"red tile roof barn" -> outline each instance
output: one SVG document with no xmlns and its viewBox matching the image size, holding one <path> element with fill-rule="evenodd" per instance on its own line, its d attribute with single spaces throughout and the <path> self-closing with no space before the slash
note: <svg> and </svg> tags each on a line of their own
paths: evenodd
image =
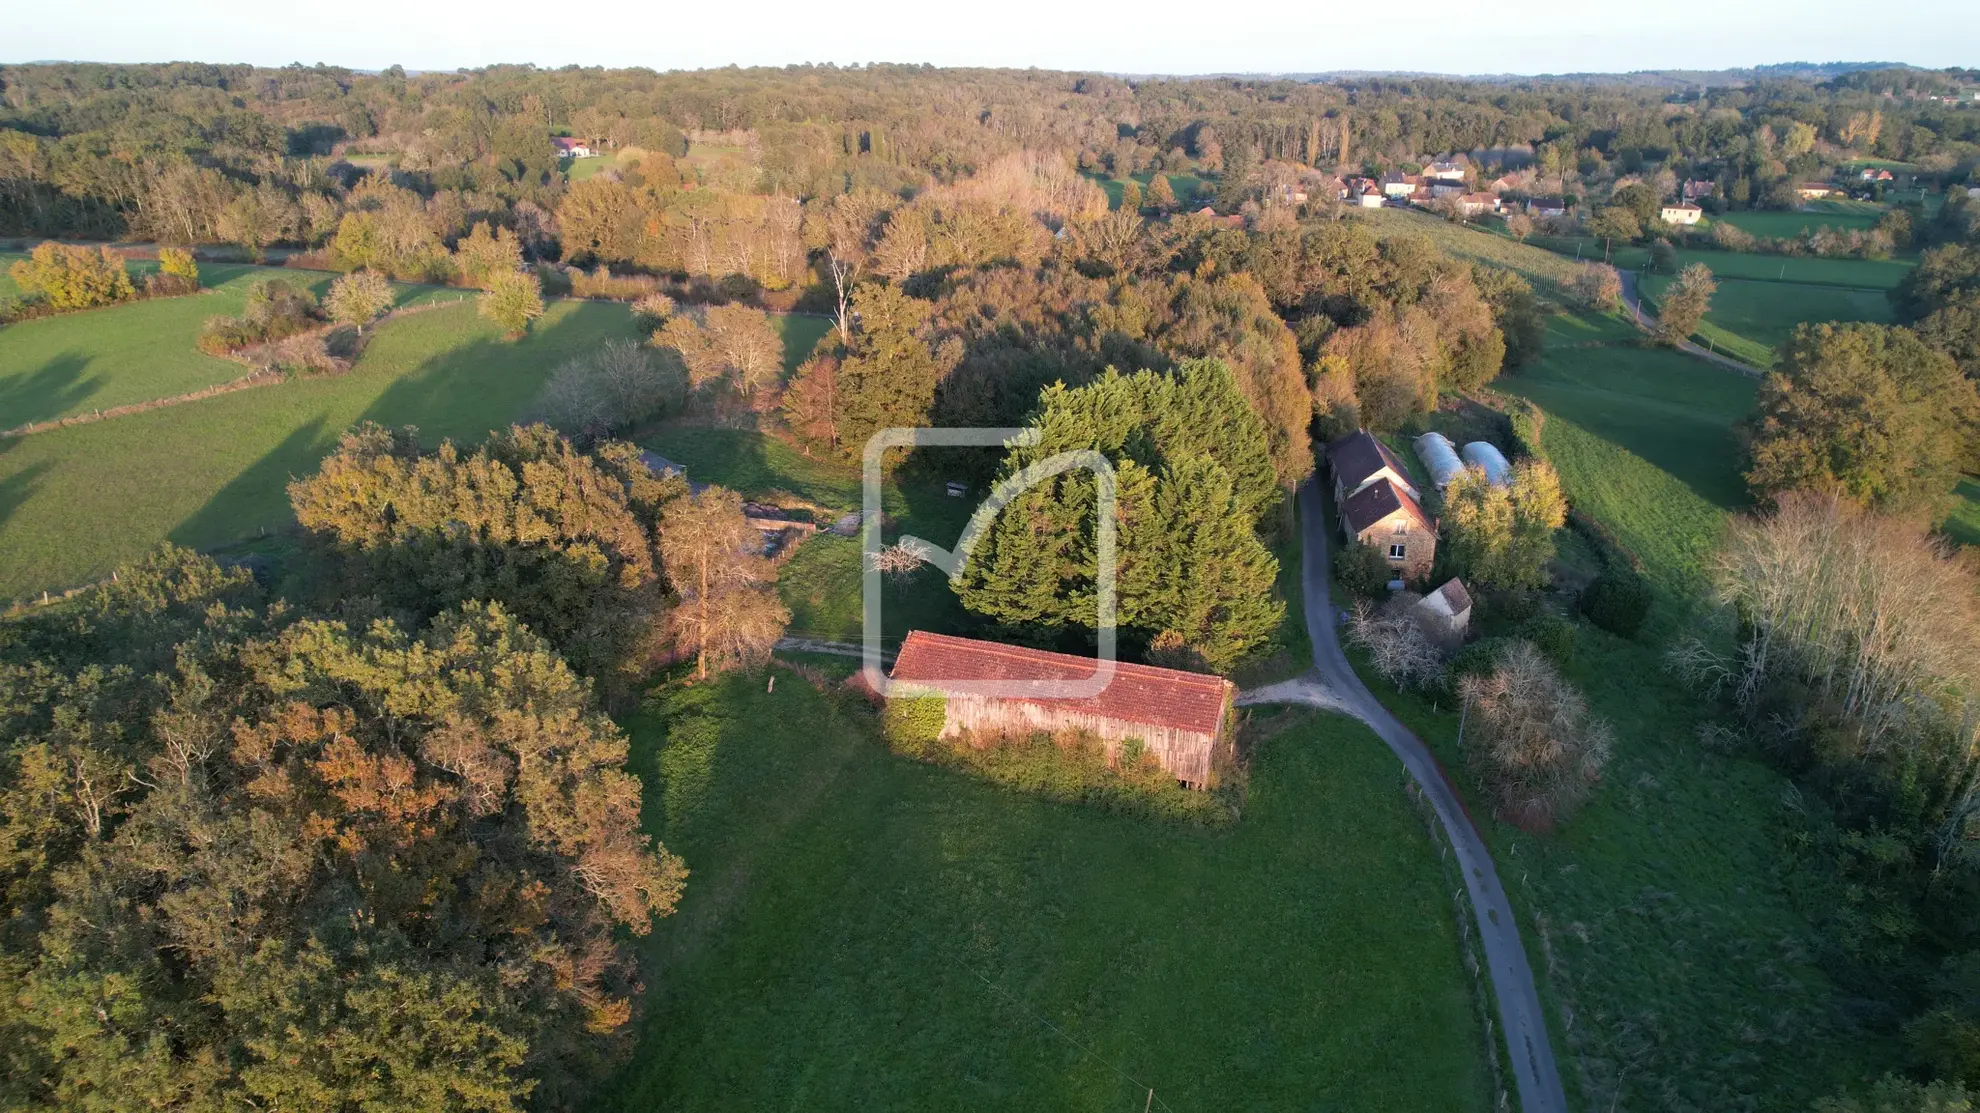
<svg viewBox="0 0 1980 1113">
<path fill-rule="evenodd" d="M 1009 701 L 1081 712 L 1117 721 L 1212 735 L 1220 731 L 1232 684 L 1218 676 L 1123 662 L 1116 665 L 1113 679 L 1097 696 L 1081 699 L 1012 696 Z M 945 682 L 1078 681 L 1092 677 L 1097 667 L 1097 659 L 918 631 L 910 631 L 897 657 L 891 679 L 941 691 Z"/>
</svg>

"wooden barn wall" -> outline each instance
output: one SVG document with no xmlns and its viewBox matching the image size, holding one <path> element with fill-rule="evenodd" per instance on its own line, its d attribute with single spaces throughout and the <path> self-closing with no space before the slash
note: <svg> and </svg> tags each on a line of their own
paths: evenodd
<svg viewBox="0 0 1980 1113">
<path fill-rule="evenodd" d="M 1138 738 L 1166 771 L 1195 788 L 1209 785 L 1216 735 L 1121 721 L 1087 713 L 1045 707 L 1037 704 L 982 696 L 954 695 L 947 697 L 943 737 L 963 731 L 999 732 L 1083 730 L 1103 740 L 1110 762 L 1118 756 L 1119 743 L 1126 738 Z"/>
</svg>

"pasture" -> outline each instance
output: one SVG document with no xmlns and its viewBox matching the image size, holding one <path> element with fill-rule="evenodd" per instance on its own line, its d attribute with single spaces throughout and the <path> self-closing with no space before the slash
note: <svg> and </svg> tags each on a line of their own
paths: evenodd
<svg viewBox="0 0 1980 1113">
<path fill-rule="evenodd" d="M 548 373 L 570 350 L 636 332 L 623 306 L 557 301 L 529 337 L 510 344 L 468 304 L 401 318 L 380 328 L 352 371 L 339 376 L 301 379 L 0 442 L 0 600 L 88 582 L 166 540 L 211 549 L 282 527 L 291 520 L 285 491 L 289 478 L 310 473 L 346 428 L 363 420 L 418 427 L 429 445 L 445 437 L 471 442 L 525 415 Z"/>
<path fill-rule="evenodd" d="M 1536 249 L 1530 240 L 1524 244 L 1505 235 L 1476 225 L 1455 223 L 1426 213 L 1396 208 L 1368 209 L 1348 209 L 1344 218 L 1366 225 L 1379 237 L 1410 234 L 1428 239 L 1451 257 L 1470 263 L 1498 266 L 1512 270 L 1530 282 L 1543 297 L 1559 298 L 1561 286 L 1573 277 L 1577 264 L 1552 252 Z"/>
<path fill-rule="evenodd" d="M 1777 347 L 1789 337 L 1798 324 L 1831 321 L 1857 321 L 1888 324 L 1895 319 L 1886 292 L 1878 290 L 1722 278 L 1696 339 L 1759 368 L 1772 368 Z M 1648 275 L 1639 280 L 1639 289 L 1652 311 L 1674 278 L 1667 275 Z"/>
<path fill-rule="evenodd" d="M 1116 208 L 1120 206 L 1124 192 L 1124 182 L 1130 178 L 1138 184 L 1145 198 L 1155 172 L 1145 172 L 1124 177 L 1105 176 L 1097 173 L 1088 174 L 1106 193 L 1110 207 Z M 1170 172 L 1165 174 L 1173 191 L 1180 202 L 1186 203 L 1200 193 L 1207 194 L 1213 193 L 1216 187 L 1213 180 L 1191 173 Z"/>
<path fill-rule="evenodd" d="M 1290 714 L 1253 748 L 1247 809 L 1237 826 L 1212 832 L 1049 803 L 887 754 L 868 711 L 779 667 L 773 692 L 759 675 L 666 693 L 631 723 L 632 767 L 645 781 L 648 825 L 694 872 L 679 909 L 645 944 L 647 999 L 639 1047 L 594 1105 L 597 1112 L 768 1108 L 1141 1110 L 1245 1107 L 1484 1111 L 1490 1102 L 1481 1031 L 1454 930 L 1449 877 L 1391 755 L 1366 729 L 1343 718 Z"/>
<path fill-rule="evenodd" d="M 1639 558 L 1657 593 L 1650 621 L 1637 638 L 1623 639 L 1579 622 L 1568 675 L 1615 730 L 1615 751 L 1590 805 L 1554 834 L 1537 838 L 1480 814 L 1516 904 L 1529 914 L 1546 994 L 1573 1023 L 1555 1028 L 1566 1084 L 1577 1108 L 1805 1110 L 1814 1099 L 1898 1051 L 1866 1040 L 1848 1021 L 1850 995 L 1818 965 L 1823 939 L 1788 882 L 1799 861 L 1792 846 L 1802 822 L 1787 803 L 1788 781 L 1762 761 L 1701 746 L 1699 701 L 1664 670 L 1662 650 L 1680 632 L 1722 637 L 1709 615 L 1709 563 L 1730 514 L 1748 508 L 1734 423 L 1751 409 L 1754 382 L 1665 349 L 1636 347 L 1629 326 L 1614 318 L 1561 316 L 1550 321 L 1548 353 L 1536 365 L 1497 381 L 1496 389 L 1532 400 L 1546 412 L 1542 441 L 1573 506 L 1597 521 Z M 1446 700 L 1396 692 L 1364 669 L 1363 678 L 1432 745 L 1470 800 L 1482 798 L 1458 748 L 1459 718 Z M 1586 566 L 1595 556 L 1579 534 L 1562 531 L 1562 563 Z M 1485 614 L 1482 633 L 1508 632 L 1511 624 Z"/>
<path fill-rule="evenodd" d="M 199 351 L 194 344 L 207 318 L 241 313 L 250 286 L 263 279 L 279 279 L 322 295 L 336 276 L 328 273 L 202 262 L 200 279 L 208 287 L 197 295 L 139 301 L 85 312 L 24 321 L 0 330 L 0 429 L 181 394 L 237 378 L 249 371 L 244 365 Z M 401 307 L 441 298 L 468 296 L 469 292 L 403 285 L 398 287 Z M 132 267 L 134 274 L 155 269 L 155 263 Z"/>
<path fill-rule="evenodd" d="M 1706 264 L 1717 277 L 1880 290 L 1894 288 L 1915 265 L 1907 260 L 1843 259 L 1684 249 L 1676 253 L 1679 268 L 1697 261 Z M 1533 236 L 1528 242 L 1561 255 L 1583 261 L 1600 261 L 1605 257 L 1602 240 L 1584 236 Z M 1641 247 L 1618 243 L 1609 258 L 1620 269 L 1642 270 L 1649 265 L 1648 250 Z"/>
<path fill-rule="evenodd" d="M 290 523 L 285 486 L 290 478 L 311 472 L 345 429 L 362 420 L 418 427 L 429 445 L 445 437 L 471 443 L 512 422 L 527 419 L 543 382 L 558 363 L 608 338 L 639 336 L 623 304 L 553 300 L 533 331 L 520 342 L 506 343 L 469 301 L 387 321 L 378 328 L 351 372 L 339 376 L 300 379 L 0 441 L 0 602 L 88 582 L 163 541 L 213 549 L 256 537 Z M 143 349 L 117 322 L 123 314 L 168 308 L 183 314 L 168 342 L 154 344 L 156 362 L 180 361 L 208 308 L 245 295 L 237 291 L 119 306 L 0 329 L 0 357 L 21 334 L 58 352 L 124 343 L 128 362 L 100 365 L 127 369 L 106 383 L 148 383 Z M 263 273 L 325 286 L 333 274 L 214 265 L 202 268 L 233 287 Z M 785 337 L 787 359 L 802 359 L 805 339 L 820 330 L 813 318 L 777 317 L 772 321 Z M 409 287 L 408 300 L 472 297 L 470 291 Z M 45 363 L 24 367 L 22 398 L 41 385 Z M 214 359 L 217 382 L 240 374 L 238 365 Z M 73 408 L 85 403 L 55 390 L 43 395 Z"/>
<path fill-rule="evenodd" d="M 1818 211 L 1750 211 L 1730 212 L 1709 218 L 1713 221 L 1727 223 L 1756 236 L 1777 239 L 1801 238 L 1821 228 L 1840 230 L 1867 230 L 1875 225 L 1881 214 L 1877 211 L 1848 211 L 1835 208 L 1826 208 Z"/>
</svg>

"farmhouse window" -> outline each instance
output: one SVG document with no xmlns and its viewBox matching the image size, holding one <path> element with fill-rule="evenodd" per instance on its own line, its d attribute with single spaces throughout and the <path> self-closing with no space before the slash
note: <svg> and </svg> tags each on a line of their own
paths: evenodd
<svg viewBox="0 0 1980 1113">
<path fill-rule="evenodd" d="M 1394 523 L 1393 533 L 1399 536 L 1407 533 L 1409 529 L 1409 523 L 1405 520 L 1399 520 Z"/>
<path fill-rule="evenodd" d="M 1405 558 L 1405 545 L 1400 543 L 1390 544 L 1389 551 L 1389 558 L 1392 560 L 1401 560 Z"/>
</svg>

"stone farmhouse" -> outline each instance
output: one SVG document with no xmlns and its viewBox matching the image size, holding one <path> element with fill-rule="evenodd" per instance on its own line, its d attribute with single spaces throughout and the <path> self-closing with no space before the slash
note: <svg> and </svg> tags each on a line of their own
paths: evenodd
<svg viewBox="0 0 1980 1113">
<path fill-rule="evenodd" d="M 1420 494 L 1410 482 L 1402 462 L 1366 430 L 1359 430 L 1326 446 L 1326 454 L 1334 483 L 1334 493 L 1345 540 L 1375 547 L 1384 554 L 1395 576 L 1406 581 L 1420 581 L 1430 573 L 1436 550 L 1436 525 L 1420 507 Z"/>
</svg>

